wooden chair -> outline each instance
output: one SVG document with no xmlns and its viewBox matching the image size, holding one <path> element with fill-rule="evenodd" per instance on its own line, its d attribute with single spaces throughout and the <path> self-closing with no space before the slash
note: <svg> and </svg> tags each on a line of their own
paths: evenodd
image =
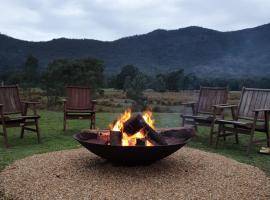
<svg viewBox="0 0 270 200">
<path fill-rule="evenodd" d="M 37 134 L 38 143 L 40 143 L 40 139 L 39 120 L 40 116 L 37 113 L 36 108 L 36 104 L 39 102 L 35 102 L 21 101 L 19 95 L 19 90 L 18 86 L 1 86 L 0 89 L 0 125 L 2 125 L 3 134 L 0 134 L 4 136 L 4 144 L 6 148 L 9 147 L 7 133 L 7 128 L 17 127 L 21 127 L 21 136 L 19 137 L 23 138 L 24 136 L 24 131 L 26 130 L 34 132 L 38 133 Z M 33 106 L 33 115 L 27 115 L 27 113 L 29 106 Z M 33 126 L 34 124 L 35 128 L 30 127 L 28 126 Z"/>
<path fill-rule="evenodd" d="M 216 140 L 216 148 L 220 138 L 225 136 L 234 135 L 237 143 L 239 143 L 238 134 L 245 134 L 250 135 L 249 143 L 247 149 L 247 154 L 249 154 L 253 144 L 264 141 L 266 141 L 268 148 L 270 144 L 269 131 L 269 123 L 270 101 L 270 89 L 261 89 L 247 88 L 243 88 L 240 101 L 238 106 L 234 105 L 229 105 L 223 106 L 225 105 L 216 106 L 214 107 L 221 109 L 230 109 L 232 114 L 232 120 L 218 120 L 215 122 L 219 124 L 219 129 L 218 134 Z M 256 132 L 266 133 L 266 139 L 260 140 L 254 140 L 255 131 Z M 235 112 L 236 107 L 237 111 Z"/>
<path fill-rule="evenodd" d="M 66 130 L 66 126 L 67 120 L 76 119 L 85 119 L 90 120 L 90 129 L 95 128 L 95 107 L 96 101 L 91 99 L 91 88 L 87 87 L 68 86 L 67 88 L 66 86 L 66 93 L 67 97 L 64 101 L 64 131 Z"/>
<path fill-rule="evenodd" d="M 190 124 L 194 125 L 196 130 L 197 130 L 197 126 L 203 126 L 210 127 L 210 134 L 209 143 L 212 144 L 214 131 L 215 122 L 215 118 L 218 117 L 223 118 L 222 113 L 214 113 L 214 109 L 213 107 L 214 105 L 225 104 L 227 103 L 228 95 L 228 88 L 226 87 L 201 87 L 200 90 L 198 102 L 196 102 L 184 103 L 183 105 L 187 107 L 191 107 L 192 109 L 192 113 L 191 115 L 187 115 L 185 114 L 181 115 L 182 119 L 182 125 L 185 126 L 186 124 Z"/>
</svg>

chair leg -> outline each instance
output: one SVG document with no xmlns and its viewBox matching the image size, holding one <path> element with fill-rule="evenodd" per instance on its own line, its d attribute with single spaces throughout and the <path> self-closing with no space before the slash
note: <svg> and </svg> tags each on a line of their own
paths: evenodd
<svg viewBox="0 0 270 200">
<path fill-rule="evenodd" d="M 218 127 L 217 136 L 216 137 L 215 148 L 217 148 L 218 144 L 221 131 L 223 131 L 223 125 L 219 124 Z"/>
<path fill-rule="evenodd" d="M 95 129 L 95 115 L 94 113 L 91 117 L 91 120 L 90 129 Z"/>
<path fill-rule="evenodd" d="M 64 112 L 64 117 L 63 126 L 63 130 L 66 131 L 66 114 Z"/>
<path fill-rule="evenodd" d="M 37 134 L 38 143 L 41 143 L 40 132 L 39 123 L 38 119 L 35 119 L 35 122 Z"/>
<path fill-rule="evenodd" d="M 267 147 L 270 147 L 270 138 L 269 131 L 266 132 L 267 143 Z"/>
<path fill-rule="evenodd" d="M 185 125 L 185 119 L 186 118 L 182 117 L 182 127 L 186 126 Z"/>
<path fill-rule="evenodd" d="M 236 144 L 239 144 L 239 138 L 238 133 L 235 133 L 235 138 Z"/>
<path fill-rule="evenodd" d="M 93 129 L 93 119 L 91 115 L 90 124 L 90 129 Z"/>
<path fill-rule="evenodd" d="M 253 130 L 251 130 L 250 136 L 250 140 L 248 146 L 246 154 L 249 155 L 253 145 L 253 140 L 255 131 Z"/>
<path fill-rule="evenodd" d="M 196 133 L 198 131 L 198 127 L 196 121 L 194 119 L 194 126 Z"/>
<path fill-rule="evenodd" d="M 215 128 L 215 124 L 212 124 L 211 127 L 210 133 L 209 144 L 212 145 L 213 141 L 214 130 Z"/>
<path fill-rule="evenodd" d="M 21 133 L 20 138 L 23 139 L 24 138 L 24 134 L 25 126 L 23 125 L 21 129 Z"/>
<path fill-rule="evenodd" d="M 7 130 L 5 126 L 3 124 L 2 128 L 3 126 L 3 134 L 4 138 L 3 136 L 4 140 L 4 145 L 7 149 L 9 147 L 8 143 Z"/>
<path fill-rule="evenodd" d="M 234 128 L 233 133 L 235 137 L 235 140 L 236 144 L 239 144 L 239 136 L 238 135 L 237 126 L 234 125 Z"/>
</svg>

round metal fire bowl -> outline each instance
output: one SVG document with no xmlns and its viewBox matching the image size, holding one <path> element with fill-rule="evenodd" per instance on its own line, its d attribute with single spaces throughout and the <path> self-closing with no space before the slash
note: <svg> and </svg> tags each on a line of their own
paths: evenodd
<svg viewBox="0 0 270 200">
<path fill-rule="evenodd" d="M 116 164 L 127 165 L 147 165 L 164 158 L 170 155 L 178 150 L 190 141 L 190 138 L 194 136 L 194 130 L 189 128 L 182 128 L 175 132 L 167 132 L 169 133 L 164 132 L 164 137 L 168 145 L 143 146 L 113 146 L 103 143 L 105 142 L 98 138 L 93 138 L 93 135 L 91 134 L 78 133 L 73 136 L 75 140 L 76 140 L 83 146 L 93 153 L 111 162 Z"/>
</svg>

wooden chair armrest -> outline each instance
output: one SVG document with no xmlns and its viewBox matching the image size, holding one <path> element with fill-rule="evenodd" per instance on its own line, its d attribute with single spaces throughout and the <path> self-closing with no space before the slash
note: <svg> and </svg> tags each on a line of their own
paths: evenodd
<svg viewBox="0 0 270 200">
<path fill-rule="evenodd" d="M 270 108 L 264 108 L 262 109 L 254 109 L 253 112 L 270 112 Z"/>
<path fill-rule="evenodd" d="M 27 104 L 42 104 L 40 102 L 36 102 L 28 101 L 22 101 L 22 103 Z"/>
<path fill-rule="evenodd" d="M 216 104 L 218 105 L 213 105 L 214 111 L 214 116 L 216 116 L 219 109 L 220 114 L 224 120 L 225 115 L 224 117 L 224 110 L 226 109 L 230 109 L 231 111 L 231 113 L 233 120 L 236 120 L 236 115 L 235 108 L 239 107 L 237 105 L 221 104 Z"/>
<path fill-rule="evenodd" d="M 181 105 L 188 106 L 192 106 L 197 104 L 197 102 L 187 102 L 185 103 L 181 103 Z"/>
<path fill-rule="evenodd" d="M 196 105 L 199 103 L 195 102 L 188 102 L 180 104 L 184 106 L 184 110 L 186 107 L 191 107 L 192 111 L 192 114 L 195 115 L 196 113 Z"/>
<path fill-rule="evenodd" d="M 220 104 L 216 105 L 213 105 L 213 107 L 218 108 L 224 108 L 222 109 L 227 108 L 234 108 L 238 107 L 238 105 L 234 105 L 224 104 Z"/>
<path fill-rule="evenodd" d="M 35 116 L 37 115 L 37 111 L 36 106 L 38 104 L 40 104 L 40 102 L 36 102 L 26 101 L 21 101 L 21 103 L 24 103 L 25 107 L 24 105 L 23 114 L 21 115 L 26 116 L 28 111 L 28 107 L 31 105 L 33 109 L 33 112 Z"/>
</svg>

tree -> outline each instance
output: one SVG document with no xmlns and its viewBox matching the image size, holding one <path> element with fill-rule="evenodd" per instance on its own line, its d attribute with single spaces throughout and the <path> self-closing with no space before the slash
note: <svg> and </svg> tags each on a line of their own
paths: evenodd
<svg viewBox="0 0 270 200">
<path fill-rule="evenodd" d="M 167 88 L 170 90 L 177 91 L 181 89 L 183 89 L 184 83 L 184 70 L 182 69 L 179 70 L 171 72 L 168 75 L 167 73 L 166 82 Z"/>
<path fill-rule="evenodd" d="M 120 73 L 116 76 L 116 85 L 118 89 L 123 89 L 124 87 L 125 81 L 127 79 L 125 78 L 129 76 L 131 80 L 132 81 L 135 76 L 139 73 L 140 73 L 138 68 L 132 65 L 127 65 L 122 68 Z"/>
<path fill-rule="evenodd" d="M 25 88 L 27 88 L 36 87 L 40 77 L 38 72 L 38 68 L 39 64 L 38 59 L 31 55 L 30 54 L 26 60 L 23 66 L 23 70 L 21 76 L 21 86 Z"/>
<path fill-rule="evenodd" d="M 165 92 L 167 87 L 166 82 L 166 77 L 164 75 L 160 74 L 159 75 L 158 74 L 153 82 L 153 89 L 159 92 Z"/>
<path fill-rule="evenodd" d="M 91 58 L 84 59 L 79 59 L 73 60 L 61 59 L 55 60 L 48 64 L 48 68 L 43 75 L 43 82 L 44 88 L 47 92 L 47 97 L 54 97 L 51 103 L 55 103 L 57 100 L 56 96 L 62 96 L 64 92 L 64 88 L 66 85 L 89 86 L 91 87 L 93 91 L 102 86 L 103 82 L 103 74 L 104 68 L 103 63 L 99 60 Z"/>
<path fill-rule="evenodd" d="M 147 75 L 146 77 L 143 73 L 139 73 L 134 76 L 131 82 L 129 76 L 127 77 L 126 81 L 129 82 L 128 86 L 126 89 L 126 94 L 127 98 L 129 98 L 135 101 L 135 104 L 133 104 L 133 109 L 136 110 L 143 110 L 146 106 L 146 99 L 144 96 L 143 92 L 146 88 L 147 84 Z"/>
</svg>

